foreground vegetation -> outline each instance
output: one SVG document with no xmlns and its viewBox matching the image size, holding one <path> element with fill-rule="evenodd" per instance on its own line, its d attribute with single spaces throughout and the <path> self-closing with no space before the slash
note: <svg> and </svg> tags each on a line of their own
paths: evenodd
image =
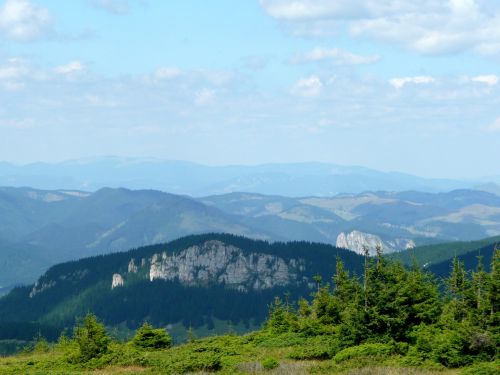
<svg viewBox="0 0 500 375">
<path fill-rule="evenodd" d="M 498 374 L 500 370 L 498 355 L 500 339 L 500 251 L 496 249 L 489 272 L 485 272 L 480 258 L 476 272 L 467 273 L 458 259 L 454 261 L 450 277 L 441 284 L 416 266 L 408 270 L 401 265 L 387 260 L 380 254 L 374 259 L 366 257 L 363 279 L 350 276 L 339 260 L 331 285 L 316 277 L 317 288 L 311 301 L 303 299 L 296 304 L 278 298 L 270 308 L 269 316 L 262 330 L 242 336 L 229 335 L 200 339 L 191 336 L 188 343 L 174 347 L 167 331 L 144 324 L 130 341 L 123 343 L 112 341 L 95 316 L 89 315 L 75 327 L 72 337 L 62 336 L 56 344 L 50 345 L 42 338 L 38 338 L 34 346 L 20 355 L 0 359 L 0 374 L 37 373 L 65 374 L 78 373 L 116 374 L 121 373 L 163 373 L 168 374 L 201 372 L 244 373 L 288 373 L 403 374 Z"/>
</svg>

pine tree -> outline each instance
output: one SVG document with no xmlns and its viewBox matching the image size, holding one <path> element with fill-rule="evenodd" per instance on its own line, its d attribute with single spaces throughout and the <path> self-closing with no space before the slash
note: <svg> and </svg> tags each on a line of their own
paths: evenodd
<svg viewBox="0 0 500 375">
<path fill-rule="evenodd" d="M 172 344 L 172 339 L 165 329 L 155 329 L 148 323 L 144 323 L 137 331 L 135 336 L 132 341 L 134 346 L 145 349 L 161 349 L 170 347 Z"/>
<path fill-rule="evenodd" d="M 93 358 L 99 357 L 107 352 L 110 339 L 107 334 L 104 325 L 98 321 L 96 316 L 94 314 L 88 313 L 81 324 L 76 326 L 74 332 L 74 336 L 79 348 L 80 360 L 85 362 Z"/>
</svg>

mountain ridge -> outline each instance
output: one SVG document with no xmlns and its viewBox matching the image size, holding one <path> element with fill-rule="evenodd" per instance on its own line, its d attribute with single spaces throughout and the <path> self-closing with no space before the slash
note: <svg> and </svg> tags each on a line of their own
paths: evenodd
<svg viewBox="0 0 500 375">
<path fill-rule="evenodd" d="M 433 192 L 472 187 L 500 180 L 490 180 L 480 179 L 469 181 L 454 179 L 437 179 L 420 177 L 400 172 L 383 172 L 368 168 L 356 166 L 343 166 L 334 164 L 314 162 L 294 163 L 273 163 L 250 166 L 246 165 L 211 166 L 184 161 L 132 158 L 110 157 L 68 161 L 57 163 L 34 163 L 23 165 L 0 163 L 0 185 L 21 186 L 31 186 L 35 188 L 53 190 L 58 188 L 95 191 L 103 187 L 126 187 L 132 189 L 149 188 L 194 196 L 202 196 L 240 191 L 291 196 L 304 196 L 311 195 L 322 196 L 348 192 L 358 193 L 369 190 L 382 190 L 397 191 L 414 189 Z"/>
</svg>

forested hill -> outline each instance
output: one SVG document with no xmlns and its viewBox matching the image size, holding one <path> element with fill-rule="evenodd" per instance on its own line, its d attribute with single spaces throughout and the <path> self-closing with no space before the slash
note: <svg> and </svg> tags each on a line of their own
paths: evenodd
<svg viewBox="0 0 500 375">
<path fill-rule="evenodd" d="M 126 252 L 88 258 L 57 265 L 51 268 L 32 286 L 16 288 L 8 295 L 0 300 L 0 323 L 25 322 L 36 322 L 51 325 L 72 326 L 76 316 L 82 316 L 89 311 L 93 311 L 107 324 L 113 326 L 124 323 L 133 329 L 146 320 L 164 326 L 181 322 L 187 327 L 213 326 L 213 320 L 229 321 L 235 324 L 243 323 L 249 326 L 259 325 L 265 318 L 268 306 L 275 296 L 287 296 L 292 300 L 308 296 L 316 287 L 316 274 L 329 281 L 335 270 L 336 258 L 341 259 L 350 271 L 359 275 L 362 271 L 363 258 L 356 253 L 328 245 L 304 242 L 271 243 L 225 234 L 208 234 L 185 237 L 166 244 L 144 247 Z"/>
</svg>

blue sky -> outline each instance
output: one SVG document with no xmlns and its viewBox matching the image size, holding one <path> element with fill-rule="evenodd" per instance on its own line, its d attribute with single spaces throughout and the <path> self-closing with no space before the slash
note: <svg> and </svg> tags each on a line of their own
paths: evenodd
<svg viewBox="0 0 500 375">
<path fill-rule="evenodd" d="M 401 171 L 431 177 L 474 177 L 500 174 L 500 4 L 493 0 L 422 0 L 417 4 L 403 0 L 210 0 L 44 0 L 0 0 L 0 160 L 18 163 L 62 160 L 103 155 L 183 159 L 211 165 L 317 161 Z"/>
</svg>

